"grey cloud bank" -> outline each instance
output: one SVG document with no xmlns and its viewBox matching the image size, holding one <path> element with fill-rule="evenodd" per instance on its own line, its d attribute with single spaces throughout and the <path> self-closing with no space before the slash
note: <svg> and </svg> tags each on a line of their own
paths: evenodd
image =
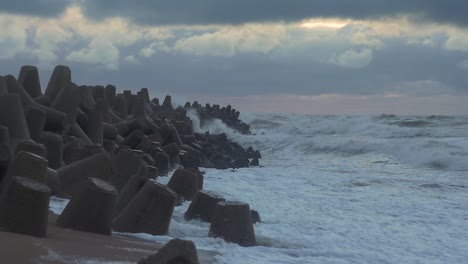
<svg viewBox="0 0 468 264">
<path fill-rule="evenodd" d="M 9 0 L 0 0 L 0 13 L 18 14 L 25 15 L 30 15 L 42 17 L 47 17 L 60 15 L 73 1 L 69 0 L 17 0 L 13 1 Z"/>
<path fill-rule="evenodd" d="M 414 14 L 419 19 L 437 22 L 450 23 L 464 26 L 468 26 L 468 17 L 465 12 L 468 8 L 468 2 L 463 0 L 448 0 L 444 1 L 436 0 L 356 0 L 352 1 L 346 0 L 293 0 L 289 1 L 279 0 L 202 0 L 196 1 L 174 0 L 170 1 L 154 0 L 138 0 L 134 1 L 116 0 L 86 0 L 83 4 L 86 13 L 96 19 L 111 16 L 123 16 L 139 23 L 157 25 L 186 24 L 240 24 L 254 22 L 296 21 L 313 17 L 334 17 L 358 19 L 373 19 L 383 16 L 391 16 L 403 14 Z"/>
</svg>

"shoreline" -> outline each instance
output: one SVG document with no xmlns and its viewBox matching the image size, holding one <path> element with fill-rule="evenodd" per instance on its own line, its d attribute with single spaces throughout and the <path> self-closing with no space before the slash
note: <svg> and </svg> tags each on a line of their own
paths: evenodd
<svg viewBox="0 0 468 264">
<path fill-rule="evenodd" d="M 164 245 L 159 243 L 122 235 L 116 235 L 108 236 L 62 228 L 56 225 L 57 215 L 50 211 L 49 212 L 48 232 L 46 237 L 40 238 L 0 230 L 0 256 L 5 263 L 91 263 L 135 263 L 143 258 L 156 253 Z M 215 263 L 216 253 L 202 250 L 197 250 L 200 263 Z"/>
</svg>

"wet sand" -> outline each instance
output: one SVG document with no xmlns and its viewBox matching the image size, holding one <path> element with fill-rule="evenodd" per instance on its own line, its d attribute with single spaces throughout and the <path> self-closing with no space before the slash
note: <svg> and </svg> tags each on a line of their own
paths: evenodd
<svg viewBox="0 0 468 264">
<path fill-rule="evenodd" d="M 48 234 L 46 238 L 41 238 L 6 232 L 0 230 L 0 262 L 5 264 L 16 263 L 95 263 L 135 263 L 142 258 L 155 253 L 163 245 L 152 242 L 118 235 L 108 236 L 62 228 L 57 226 L 55 222 L 58 216 L 50 212 L 49 217 Z M 201 263 L 214 263 L 215 253 L 198 250 L 198 256 Z"/>
</svg>

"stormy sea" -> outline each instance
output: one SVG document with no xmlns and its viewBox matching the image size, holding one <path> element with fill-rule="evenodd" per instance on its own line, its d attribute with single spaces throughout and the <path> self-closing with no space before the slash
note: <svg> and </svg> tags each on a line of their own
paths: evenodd
<svg viewBox="0 0 468 264">
<path fill-rule="evenodd" d="M 196 115 L 191 114 L 196 130 L 222 133 L 246 147 L 251 146 L 261 151 L 261 167 L 229 170 L 201 169 L 206 172 L 204 189 L 218 192 L 227 199 L 246 202 L 260 213 L 262 222 L 254 224 L 258 247 L 244 247 L 206 236 L 210 225 L 197 220 L 185 221 L 183 216 L 191 202 L 185 202 L 175 209 L 168 236 L 154 236 L 146 234 L 131 234 L 140 238 L 161 242 L 166 242 L 174 237 L 193 240 L 199 249 L 217 252 L 217 263 L 444 263 L 467 263 L 468 253 L 468 116 L 399 116 L 391 115 L 369 116 L 270 114 L 242 114 L 241 119 L 251 125 L 252 135 L 242 135 L 228 128 L 219 120 L 200 128 Z M 56 207 L 64 206 L 57 200 L 51 204 Z M 161 177 L 159 181 L 167 183 L 168 177 Z"/>
</svg>

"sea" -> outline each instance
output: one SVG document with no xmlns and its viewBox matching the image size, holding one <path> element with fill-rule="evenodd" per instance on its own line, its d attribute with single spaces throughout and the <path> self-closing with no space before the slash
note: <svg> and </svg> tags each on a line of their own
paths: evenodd
<svg viewBox="0 0 468 264">
<path fill-rule="evenodd" d="M 186 221 L 183 216 L 191 202 L 185 202 L 175 209 L 169 232 L 167 236 L 154 236 L 147 234 L 125 234 L 152 241 L 166 242 L 175 237 L 194 241 L 198 249 L 217 252 L 216 263 L 244 264 L 253 263 L 367 263 L 371 264 L 382 263 L 396 264 L 407 263 L 468 263 L 468 116 L 404 116 L 386 115 L 364 116 L 329 115 L 269 114 L 242 114 L 241 119 L 251 125 L 252 135 L 242 135 L 228 128 L 218 119 L 201 128 L 195 113 L 189 113 L 198 132 L 226 133 L 228 137 L 246 147 L 251 146 L 262 153 L 261 167 L 222 170 L 205 169 L 204 189 L 217 192 L 228 200 L 245 202 L 260 213 L 262 222 L 254 225 L 258 245 L 253 247 L 242 247 L 217 238 L 208 237 L 209 224 L 196 220 Z M 65 203 L 54 198 L 51 206 L 59 212 Z M 167 184 L 169 177 L 162 177 L 157 180 Z"/>
</svg>

